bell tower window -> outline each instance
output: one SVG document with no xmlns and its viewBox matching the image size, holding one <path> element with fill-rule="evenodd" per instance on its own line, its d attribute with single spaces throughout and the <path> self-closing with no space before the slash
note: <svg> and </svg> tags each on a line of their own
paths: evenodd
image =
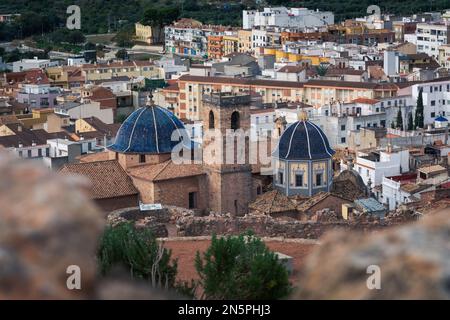
<svg viewBox="0 0 450 320">
<path fill-rule="evenodd" d="M 215 119 L 213 111 L 211 110 L 209 113 L 209 129 L 214 129 L 215 127 Z"/>
<path fill-rule="evenodd" d="M 239 112 L 235 111 L 234 111 L 231 116 L 231 128 L 232 130 L 236 130 L 240 128 L 240 117 Z"/>
</svg>

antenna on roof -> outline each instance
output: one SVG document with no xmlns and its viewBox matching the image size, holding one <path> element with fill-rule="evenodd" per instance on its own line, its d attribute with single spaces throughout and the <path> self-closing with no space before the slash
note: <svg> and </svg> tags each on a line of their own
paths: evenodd
<svg viewBox="0 0 450 320">
<path fill-rule="evenodd" d="M 146 106 L 150 107 L 153 106 L 154 106 L 153 95 L 153 90 L 150 90 L 150 92 L 148 96 L 147 97 Z"/>
</svg>

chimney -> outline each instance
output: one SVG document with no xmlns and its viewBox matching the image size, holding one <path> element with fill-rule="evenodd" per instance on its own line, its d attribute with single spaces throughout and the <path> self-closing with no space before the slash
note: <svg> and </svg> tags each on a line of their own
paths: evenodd
<svg viewBox="0 0 450 320">
<path fill-rule="evenodd" d="M 387 146 L 386 150 L 388 153 L 392 153 L 393 149 L 392 146 L 393 145 L 389 142 Z"/>
</svg>

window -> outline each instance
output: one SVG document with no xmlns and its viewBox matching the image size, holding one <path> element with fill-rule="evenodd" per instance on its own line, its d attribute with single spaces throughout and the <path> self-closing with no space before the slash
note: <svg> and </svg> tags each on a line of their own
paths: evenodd
<svg viewBox="0 0 450 320">
<path fill-rule="evenodd" d="M 431 112 L 431 116 L 433 119 L 436 115 L 435 112 Z"/>
<path fill-rule="evenodd" d="M 146 162 L 145 155 L 146 154 L 140 154 L 139 157 L 139 163 L 145 163 Z"/>
<path fill-rule="evenodd" d="M 284 183 L 284 177 L 282 172 L 279 172 L 278 175 L 278 180 L 279 184 L 283 185 Z"/>
<path fill-rule="evenodd" d="M 213 111 L 211 110 L 209 113 L 209 129 L 214 129 L 215 127 L 215 119 Z"/>
<path fill-rule="evenodd" d="M 231 116 L 231 128 L 232 130 L 236 130 L 240 128 L 240 117 L 238 112 L 236 111 L 234 111 Z"/>
<path fill-rule="evenodd" d="M 435 106 L 436 105 L 436 101 L 434 100 L 431 101 L 431 106 Z"/>
<path fill-rule="evenodd" d="M 23 152 L 22 151 L 18 151 L 18 153 L 19 157 L 23 157 Z"/>
<path fill-rule="evenodd" d="M 50 153 L 50 148 L 46 148 L 46 156 L 49 157 Z"/>
<path fill-rule="evenodd" d="M 345 125 L 341 125 L 341 131 L 344 131 L 345 129 Z"/>
<path fill-rule="evenodd" d="M 262 190 L 261 186 L 258 186 L 256 191 L 257 195 L 258 195 L 262 194 Z"/>
<path fill-rule="evenodd" d="M 322 173 L 317 173 L 316 176 L 316 186 L 321 186 L 322 184 L 322 175 L 323 177 Z"/>
<path fill-rule="evenodd" d="M 303 185 L 303 174 L 296 174 L 295 177 L 295 186 L 298 187 L 302 187 Z"/>
<path fill-rule="evenodd" d="M 42 157 L 42 149 L 38 149 L 38 157 Z"/>
<path fill-rule="evenodd" d="M 189 198 L 189 209 L 193 209 L 196 208 L 196 192 L 189 192 L 188 196 Z"/>
<path fill-rule="evenodd" d="M 346 142 L 346 138 L 344 137 L 341 138 L 341 143 L 345 143 Z"/>
<path fill-rule="evenodd" d="M 27 153 L 28 158 L 31 158 L 32 156 L 32 151 L 30 150 L 28 150 Z"/>
</svg>

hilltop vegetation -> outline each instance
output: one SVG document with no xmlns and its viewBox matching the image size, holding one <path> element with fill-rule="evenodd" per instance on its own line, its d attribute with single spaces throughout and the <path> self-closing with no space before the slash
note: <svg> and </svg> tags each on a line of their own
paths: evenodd
<svg viewBox="0 0 450 320">
<path fill-rule="evenodd" d="M 229 1 L 181 0 L 82 0 L 75 1 L 68 0 L 2 0 L 0 4 L 0 13 L 19 13 L 23 16 L 11 25 L 0 24 L 0 41 L 7 41 L 12 39 L 23 38 L 39 34 L 50 33 L 64 26 L 68 15 L 65 11 L 69 5 L 76 4 L 81 7 L 81 31 L 85 34 L 116 32 L 124 30 L 132 30 L 135 22 L 144 20 L 146 13 L 150 10 L 176 9 L 179 17 L 187 17 L 196 19 L 206 23 L 239 26 L 241 23 L 242 9 L 255 7 L 255 0 Z M 442 10 L 450 8 L 448 0 L 421 1 L 417 0 L 406 1 L 400 0 L 317 0 L 267 0 L 265 4 L 275 6 L 280 5 L 302 7 L 307 7 L 311 9 L 330 10 L 334 12 L 338 21 L 348 18 L 366 15 L 367 6 L 374 4 L 379 5 L 383 13 L 410 14 L 424 12 L 432 10 Z"/>
</svg>

